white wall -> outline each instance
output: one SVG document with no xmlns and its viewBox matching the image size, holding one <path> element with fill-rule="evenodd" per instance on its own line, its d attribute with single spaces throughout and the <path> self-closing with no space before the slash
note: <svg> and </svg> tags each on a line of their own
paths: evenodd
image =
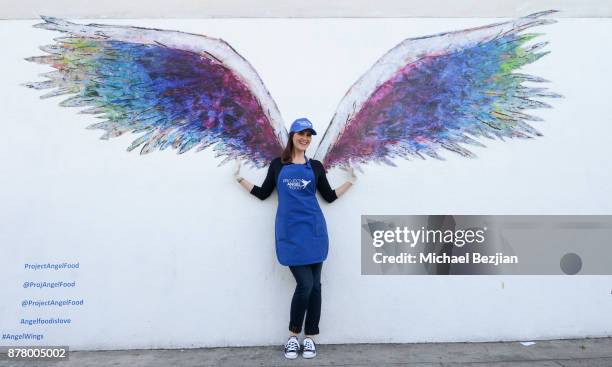
<svg viewBox="0 0 612 367">
<path fill-rule="evenodd" d="M 288 269 L 278 264 L 274 253 L 273 224 L 277 194 L 262 203 L 231 180 L 232 164 L 218 168 L 211 150 L 179 156 L 168 150 L 144 156 L 124 151 L 133 136 L 100 141 L 101 131 L 83 129 L 97 119 L 76 113 L 76 109 L 57 107 L 61 98 L 38 100 L 39 92 L 18 86 L 51 69 L 24 61 L 24 57 L 42 54 L 36 47 L 49 43 L 59 34 L 30 27 L 34 21 L 0 21 L 0 42 L 5 50 L 0 63 L 2 130 L 0 137 L 0 333 L 44 333 L 43 345 L 70 345 L 72 349 L 160 348 L 278 344 L 286 337 L 294 281 Z M 371 165 L 348 193 L 330 206 L 320 199 L 330 233 L 330 252 L 322 270 L 323 298 L 320 343 L 464 341 L 489 341 L 601 336 L 612 335 L 611 276 L 360 276 L 360 214 L 612 214 L 610 146 L 612 106 L 610 102 L 611 20 L 562 19 L 560 23 L 538 29 L 545 33 L 552 53 L 522 70 L 552 80 L 551 88 L 566 97 L 552 102 L 556 108 L 534 112 L 546 121 L 533 124 L 546 136 L 528 141 L 484 141 L 488 148 L 473 148 L 479 159 L 468 160 L 446 153 L 447 161 L 399 161 L 397 168 Z M 345 90 L 382 54 L 405 38 L 487 24 L 493 19 L 396 19 L 206 20 L 125 20 L 104 22 L 182 30 L 223 38 L 252 63 L 275 98 L 286 121 L 306 115 L 323 132 Z M 85 306 L 57 309 L 21 309 L 22 298 L 84 298 Z M 24 262 L 80 261 L 80 270 L 60 272 L 23 271 Z M 28 280 L 77 280 L 74 290 L 22 289 L 21 284 Z M 72 326 L 22 326 L 19 319 L 61 315 L 73 318 Z M 262 182 L 264 170 L 246 173 L 249 180 Z M 341 184 L 343 171 L 332 171 L 332 186 Z M 0 338 L 0 346 L 17 344 Z"/>
<path fill-rule="evenodd" d="M 163 0 L 139 0 L 131 1 L 107 0 L 100 2 L 85 2 L 77 0 L 30 0 L 25 2 L 18 0 L 3 0 L 4 5 L 0 10 L 0 19 L 32 19 L 41 14 L 63 17 L 124 18 L 168 18 L 247 17 L 292 17 L 305 18 L 328 17 L 396 17 L 518 17 L 546 9 L 561 9 L 560 17 L 612 17 L 612 3 L 607 0 L 432 0 L 427 1 L 411 0 L 384 0 L 380 1 L 358 0 L 310 0 L 306 2 L 279 0 L 205 0 L 177 0 L 170 2 Z"/>
</svg>

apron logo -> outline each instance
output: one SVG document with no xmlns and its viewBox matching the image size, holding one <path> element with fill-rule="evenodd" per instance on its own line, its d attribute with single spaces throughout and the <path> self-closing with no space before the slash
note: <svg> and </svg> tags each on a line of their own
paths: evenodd
<svg viewBox="0 0 612 367">
<path fill-rule="evenodd" d="M 287 183 L 286 184 L 289 189 L 296 190 L 301 190 L 305 189 L 307 185 L 311 182 L 311 180 L 297 179 L 283 179 L 283 183 Z"/>
</svg>

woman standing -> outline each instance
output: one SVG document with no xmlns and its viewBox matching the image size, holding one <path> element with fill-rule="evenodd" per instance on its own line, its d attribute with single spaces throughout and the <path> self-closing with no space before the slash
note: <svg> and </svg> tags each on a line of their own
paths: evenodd
<svg viewBox="0 0 612 367">
<path fill-rule="evenodd" d="M 301 332 L 305 317 L 305 337 L 303 341 L 303 358 L 312 358 L 316 356 L 316 349 L 313 336 L 319 334 L 319 324 L 321 305 L 321 291 L 320 276 L 323 262 L 328 256 L 328 234 L 325 220 L 315 195 L 317 188 L 326 201 L 331 203 L 347 191 L 356 179 L 353 170 L 349 168 L 349 180 L 333 191 L 327 179 L 323 164 L 319 161 L 307 158 L 305 153 L 316 132 L 308 119 L 302 118 L 294 121 L 290 127 L 288 143 L 281 156 L 271 162 L 265 179 L 261 187 L 254 185 L 239 175 L 240 164 L 235 173 L 236 180 L 249 192 L 262 200 L 266 199 L 276 187 L 278 192 L 278 206 L 275 223 L 276 257 L 281 264 L 289 267 L 297 283 L 291 303 L 289 330 L 289 338 L 284 347 L 285 358 L 293 359 L 297 357 L 300 346 L 297 336 Z"/>
</svg>

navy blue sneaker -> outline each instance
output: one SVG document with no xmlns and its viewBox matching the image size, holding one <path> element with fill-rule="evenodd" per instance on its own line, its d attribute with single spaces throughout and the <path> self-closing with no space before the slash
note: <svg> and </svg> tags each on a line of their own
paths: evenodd
<svg viewBox="0 0 612 367">
<path fill-rule="evenodd" d="M 297 358 L 299 349 L 300 349 L 300 345 L 297 337 L 295 336 L 291 336 L 288 340 L 284 346 L 284 353 L 285 357 L 289 359 L 293 359 Z"/>
<path fill-rule="evenodd" d="M 307 358 L 314 358 L 316 355 L 316 347 L 314 342 L 310 337 L 306 337 L 303 341 L 302 357 Z"/>
</svg>

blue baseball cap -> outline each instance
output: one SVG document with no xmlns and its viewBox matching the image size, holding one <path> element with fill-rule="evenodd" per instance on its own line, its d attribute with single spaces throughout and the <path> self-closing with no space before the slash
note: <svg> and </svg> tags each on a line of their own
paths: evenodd
<svg viewBox="0 0 612 367">
<path fill-rule="evenodd" d="M 289 133 L 293 132 L 297 132 L 308 129 L 312 131 L 312 135 L 317 135 L 316 131 L 315 131 L 311 122 L 306 118 L 299 118 L 294 121 L 291 126 Z"/>
</svg>

